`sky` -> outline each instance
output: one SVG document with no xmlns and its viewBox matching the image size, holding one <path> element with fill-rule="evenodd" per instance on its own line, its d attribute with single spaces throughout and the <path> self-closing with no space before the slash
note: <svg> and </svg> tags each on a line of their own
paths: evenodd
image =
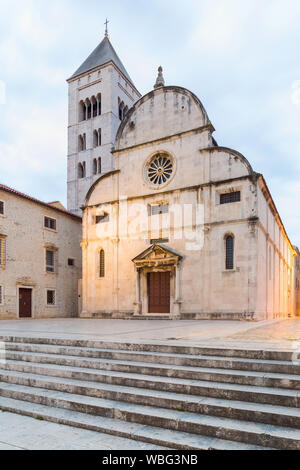
<svg viewBox="0 0 300 470">
<path fill-rule="evenodd" d="M 158 0 L 0 0 L 0 182 L 45 201 L 61 200 L 66 205 L 67 125 L 68 93 L 66 81 L 81 64 L 103 38 L 105 18 L 109 19 L 109 35 L 112 43 L 139 91 L 144 94 L 153 89 L 159 64 L 163 66 L 166 84 L 183 86 L 196 94 L 202 102 L 216 130 L 214 136 L 219 144 L 239 151 L 249 160 L 254 170 L 263 173 L 292 243 L 300 246 L 300 35 L 300 0 Z"/>
</svg>

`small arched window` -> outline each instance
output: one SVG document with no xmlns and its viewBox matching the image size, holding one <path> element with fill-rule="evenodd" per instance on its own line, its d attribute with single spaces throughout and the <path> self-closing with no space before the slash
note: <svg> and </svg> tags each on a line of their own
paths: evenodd
<svg viewBox="0 0 300 470">
<path fill-rule="evenodd" d="M 234 238 L 232 235 L 228 235 L 225 240 L 226 248 L 226 268 L 227 270 L 231 270 L 234 269 Z"/>
<path fill-rule="evenodd" d="M 98 131 L 96 130 L 94 130 L 93 135 L 93 146 L 95 149 L 98 145 Z"/>
<path fill-rule="evenodd" d="M 122 121 L 124 117 L 124 104 L 123 100 L 121 103 L 119 100 L 119 119 Z"/>
<path fill-rule="evenodd" d="M 87 119 L 91 119 L 92 109 L 92 104 L 90 100 L 88 99 L 86 100 L 87 114 Z"/>
<path fill-rule="evenodd" d="M 84 143 L 83 144 L 83 139 L 82 135 L 79 135 L 78 140 L 78 149 L 79 151 L 83 151 L 83 147 Z"/>
<path fill-rule="evenodd" d="M 103 248 L 100 252 L 99 257 L 99 263 L 100 261 L 99 268 L 99 276 L 100 278 L 104 278 L 105 276 L 105 254 Z"/>
<path fill-rule="evenodd" d="M 97 96 L 97 114 L 100 115 L 101 115 L 102 110 L 101 109 L 101 96 L 100 92 Z"/>
<path fill-rule="evenodd" d="M 98 159 L 98 173 L 101 174 L 102 172 L 102 160 L 100 156 Z"/>
<path fill-rule="evenodd" d="M 84 169 L 82 164 L 80 162 L 78 165 L 78 178 L 80 179 L 84 177 Z"/>
<path fill-rule="evenodd" d="M 96 117 L 97 115 L 97 102 L 95 97 L 94 96 L 91 98 L 92 112 L 92 117 Z"/>
<path fill-rule="evenodd" d="M 97 159 L 94 159 L 93 162 L 93 174 L 96 175 L 97 173 Z"/>
<path fill-rule="evenodd" d="M 84 102 L 82 100 L 79 104 L 79 121 L 82 121 L 86 120 L 86 106 Z"/>
<path fill-rule="evenodd" d="M 79 135 L 78 138 L 78 151 L 82 151 L 86 150 L 86 134 L 82 134 L 84 135 Z"/>
</svg>

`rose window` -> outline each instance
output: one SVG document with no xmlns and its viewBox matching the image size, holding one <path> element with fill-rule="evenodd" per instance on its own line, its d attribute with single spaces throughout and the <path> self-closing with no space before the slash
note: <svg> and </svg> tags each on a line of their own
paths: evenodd
<svg viewBox="0 0 300 470">
<path fill-rule="evenodd" d="M 170 179 L 172 175 L 173 171 L 173 163 L 169 156 L 160 154 L 154 157 L 149 163 L 147 171 L 147 175 L 148 179 L 152 185 L 158 186 L 167 183 Z"/>
</svg>

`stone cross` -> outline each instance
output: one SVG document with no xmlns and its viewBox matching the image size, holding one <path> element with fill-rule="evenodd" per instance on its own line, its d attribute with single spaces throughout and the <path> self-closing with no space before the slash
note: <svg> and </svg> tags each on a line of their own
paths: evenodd
<svg viewBox="0 0 300 470">
<path fill-rule="evenodd" d="M 106 17 L 106 22 L 104 23 L 106 27 L 105 32 L 105 37 L 108 37 L 108 24 L 109 22 L 107 18 Z"/>
</svg>

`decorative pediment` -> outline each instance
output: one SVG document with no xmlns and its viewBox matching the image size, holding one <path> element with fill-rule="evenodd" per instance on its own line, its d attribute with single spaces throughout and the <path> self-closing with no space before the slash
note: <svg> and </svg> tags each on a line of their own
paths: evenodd
<svg viewBox="0 0 300 470">
<path fill-rule="evenodd" d="M 165 266 L 176 265 L 182 259 L 181 255 L 168 247 L 162 245 L 154 244 L 140 254 L 132 260 L 135 263 L 136 267 L 152 267 Z"/>
</svg>

